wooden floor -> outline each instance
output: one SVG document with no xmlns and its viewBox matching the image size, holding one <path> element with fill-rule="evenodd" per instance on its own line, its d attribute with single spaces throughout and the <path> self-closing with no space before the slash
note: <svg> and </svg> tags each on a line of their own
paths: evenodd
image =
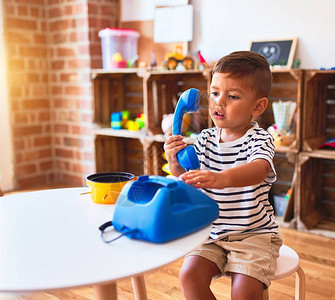
<svg viewBox="0 0 335 300">
<path fill-rule="evenodd" d="M 335 239 L 329 238 L 285 228 L 280 228 L 285 244 L 294 249 L 299 255 L 301 259 L 301 265 L 305 273 L 306 279 L 306 300 L 335 300 Z M 181 259 L 161 269 L 145 274 L 145 278 L 148 296 L 149 300 L 175 300 L 184 299 L 181 292 L 178 279 L 178 273 L 183 260 Z M 75 289 L 24 295 L 16 295 L 5 293 L 0 293 L 0 300 L 56 300 L 60 299 L 83 300 L 94 299 L 94 291 L 92 287 L 86 287 Z M 273 282 L 269 290 L 270 300 L 294 299 L 294 287 L 295 279 L 293 274 L 292 276 Z M 222 278 L 213 282 L 212 289 L 218 299 L 230 299 L 230 278 Z M 118 281 L 118 300 L 127 300 L 134 299 L 130 279 Z"/>
</svg>

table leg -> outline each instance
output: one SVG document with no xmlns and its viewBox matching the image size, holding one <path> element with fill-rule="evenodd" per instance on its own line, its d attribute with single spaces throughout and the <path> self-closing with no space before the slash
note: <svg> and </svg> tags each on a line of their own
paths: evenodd
<svg viewBox="0 0 335 300">
<path fill-rule="evenodd" d="M 145 285 L 144 276 L 142 275 L 137 276 L 131 277 L 132 284 L 135 297 L 136 300 L 147 300 L 146 286 Z"/>
<path fill-rule="evenodd" d="M 98 300 L 117 300 L 117 294 L 116 287 L 116 283 L 107 283 L 109 284 L 104 284 L 95 286 L 95 299 Z"/>
</svg>

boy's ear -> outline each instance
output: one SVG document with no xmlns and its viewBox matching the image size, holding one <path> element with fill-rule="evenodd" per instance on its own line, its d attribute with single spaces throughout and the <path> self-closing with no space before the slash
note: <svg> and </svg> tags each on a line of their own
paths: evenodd
<svg viewBox="0 0 335 300">
<path fill-rule="evenodd" d="M 266 109 L 268 104 L 268 99 L 267 97 L 264 97 L 257 99 L 257 102 L 252 114 L 254 116 L 252 117 L 257 117 L 261 115 Z"/>
</svg>

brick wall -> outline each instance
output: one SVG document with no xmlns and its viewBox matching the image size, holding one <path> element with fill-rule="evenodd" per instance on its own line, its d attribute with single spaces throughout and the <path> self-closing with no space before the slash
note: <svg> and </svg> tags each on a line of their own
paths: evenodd
<svg viewBox="0 0 335 300">
<path fill-rule="evenodd" d="M 117 0 L 76 0 L 72 1 L 62 0 L 6 0 L 5 5 L 5 28 L 8 59 L 10 102 L 15 156 L 15 170 L 17 187 L 22 187 L 53 182 L 68 183 L 79 185 L 85 184 L 85 176 L 95 171 L 94 152 L 94 138 L 92 132 L 92 113 L 93 102 L 90 77 L 90 69 L 101 67 L 100 41 L 97 35 L 99 29 L 109 26 L 116 27 L 118 6 Z"/>
<path fill-rule="evenodd" d="M 53 181 L 53 167 L 50 118 L 50 106 L 48 86 L 47 47 L 45 9 L 45 0 L 21 1 L 8 0 L 4 3 L 5 29 L 7 46 L 8 68 L 8 78 L 12 125 L 15 154 L 14 170 L 18 186 L 27 186 L 38 183 L 45 183 Z"/>
</svg>

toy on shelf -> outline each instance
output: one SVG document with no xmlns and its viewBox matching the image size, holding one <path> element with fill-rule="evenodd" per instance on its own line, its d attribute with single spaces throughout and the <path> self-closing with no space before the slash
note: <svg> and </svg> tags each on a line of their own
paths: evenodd
<svg viewBox="0 0 335 300">
<path fill-rule="evenodd" d="M 279 101 L 273 102 L 272 106 L 273 110 L 275 124 L 269 127 L 268 130 L 274 138 L 275 146 L 289 146 L 295 139 L 295 134 L 291 132 L 291 124 L 292 124 L 296 109 L 296 102 L 292 101 L 283 101 Z"/>
<path fill-rule="evenodd" d="M 114 129 L 118 130 L 122 128 L 122 112 L 115 112 L 111 114 L 111 128 Z"/>
<path fill-rule="evenodd" d="M 322 149 L 335 150 L 335 137 L 334 139 L 330 139 L 325 142 L 326 143 L 321 144 L 319 148 Z"/>
<path fill-rule="evenodd" d="M 112 61 L 111 64 L 113 68 L 126 68 L 127 66 L 127 61 L 123 59 L 122 55 L 118 52 L 117 52 L 112 55 L 111 60 Z"/>
<path fill-rule="evenodd" d="M 135 120 L 135 122 L 139 125 L 139 129 L 144 128 L 145 124 L 145 117 L 144 113 L 139 113 Z"/>
<path fill-rule="evenodd" d="M 166 173 L 168 175 L 172 175 L 171 171 L 170 171 L 168 163 L 166 162 L 162 167 L 162 171 Z M 167 153 L 163 152 L 162 156 L 165 161 L 167 161 L 166 154 Z"/>
<path fill-rule="evenodd" d="M 131 120 L 130 117 L 130 112 L 128 111 L 122 111 L 120 112 L 115 112 L 111 114 L 111 128 L 116 130 L 123 129 L 127 129 L 133 131 L 137 131 L 141 129 L 145 126 L 144 115 L 144 113 L 139 113 L 135 120 Z"/>
<path fill-rule="evenodd" d="M 164 59 L 165 63 L 165 67 L 169 70 L 173 70 L 177 69 L 178 65 L 182 65 L 184 69 L 189 70 L 194 69 L 194 59 L 190 56 L 184 56 L 183 53 L 183 49 L 181 45 L 174 45 L 172 53 L 168 53 L 166 54 Z"/>
<path fill-rule="evenodd" d="M 197 54 L 199 62 L 199 69 L 202 70 L 209 68 L 209 66 L 207 62 L 202 55 L 200 51 L 201 50 L 197 51 Z"/>
</svg>

